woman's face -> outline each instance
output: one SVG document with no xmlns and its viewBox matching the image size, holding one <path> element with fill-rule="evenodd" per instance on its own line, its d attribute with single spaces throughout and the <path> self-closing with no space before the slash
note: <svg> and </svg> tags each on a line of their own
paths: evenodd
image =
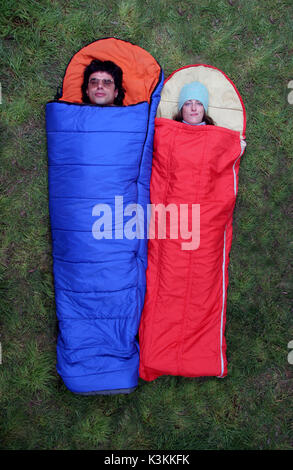
<svg viewBox="0 0 293 470">
<path fill-rule="evenodd" d="M 108 72 L 102 71 L 98 71 L 91 74 L 89 78 L 88 87 L 86 91 L 90 101 L 92 104 L 105 105 L 113 105 L 114 101 L 118 94 L 118 90 L 115 89 L 115 85 L 113 77 Z"/>
<path fill-rule="evenodd" d="M 184 121 L 190 124 L 198 124 L 202 122 L 204 114 L 204 107 L 200 101 L 192 99 L 185 102 L 182 108 L 182 116 Z"/>
</svg>

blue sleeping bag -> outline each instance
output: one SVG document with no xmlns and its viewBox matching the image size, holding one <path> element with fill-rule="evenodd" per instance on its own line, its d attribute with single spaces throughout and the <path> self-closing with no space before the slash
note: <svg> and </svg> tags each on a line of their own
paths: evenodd
<svg viewBox="0 0 293 470">
<path fill-rule="evenodd" d="M 149 188 L 152 160 L 154 121 L 163 82 L 163 73 L 157 62 L 144 50 L 125 41 L 110 38 L 94 42 L 80 51 L 77 61 L 80 73 L 93 58 L 112 60 L 123 69 L 126 102 L 128 91 L 138 77 L 133 70 L 135 81 L 131 80 L 134 57 L 139 65 L 139 74 L 144 82 L 146 72 L 141 73 L 145 56 L 152 61 L 157 71 L 157 78 L 152 76 L 152 85 L 146 99 L 123 106 L 104 107 L 81 103 L 79 97 L 75 102 L 67 101 L 64 91 L 61 99 L 46 104 L 46 122 L 48 157 L 49 203 L 53 252 L 53 268 L 57 316 L 59 321 L 59 332 L 57 346 L 57 370 L 66 386 L 72 392 L 82 394 L 110 393 L 129 393 L 138 384 L 139 349 L 137 335 L 146 287 L 145 274 L 147 263 L 147 214 L 146 207 L 149 202 Z M 135 210 L 136 203 L 145 210 L 139 233 Z M 125 64 L 132 53 L 131 68 Z M 109 58 L 109 50 L 115 50 Z M 73 58 L 68 68 L 75 62 Z M 147 88 L 143 83 L 140 89 Z"/>
</svg>

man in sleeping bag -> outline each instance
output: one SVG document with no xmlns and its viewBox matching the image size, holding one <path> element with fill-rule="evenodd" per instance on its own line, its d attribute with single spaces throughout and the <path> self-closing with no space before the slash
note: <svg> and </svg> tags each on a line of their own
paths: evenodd
<svg viewBox="0 0 293 470">
<path fill-rule="evenodd" d="M 82 98 L 84 103 L 88 103 L 105 106 L 123 105 L 123 101 L 125 94 L 124 88 L 122 87 L 123 75 L 122 69 L 113 62 L 109 61 L 92 60 L 92 61 L 86 68 L 84 74 L 84 80 L 82 86 Z"/>
</svg>

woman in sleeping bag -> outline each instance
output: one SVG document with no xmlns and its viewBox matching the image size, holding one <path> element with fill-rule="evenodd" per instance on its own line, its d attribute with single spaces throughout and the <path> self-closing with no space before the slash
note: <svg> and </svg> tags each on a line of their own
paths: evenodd
<svg viewBox="0 0 293 470">
<path fill-rule="evenodd" d="M 163 79 L 161 67 L 147 51 L 131 43 L 114 38 L 107 38 L 90 43 L 74 55 L 67 67 L 59 99 L 47 103 L 46 109 L 49 185 L 49 206 L 52 236 L 53 266 L 56 308 L 59 325 L 57 348 L 57 370 L 67 388 L 72 392 L 85 395 L 127 393 L 135 390 L 138 380 L 139 352 L 137 334 L 145 294 L 147 255 L 147 217 L 136 217 L 135 210 L 137 205 L 146 213 L 149 196 L 155 114 L 159 102 Z"/>
<path fill-rule="evenodd" d="M 244 148 L 246 117 L 243 102 L 235 86 L 225 74 L 215 67 L 201 64 L 184 67 L 174 73 L 165 81 L 155 123 L 154 152 L 150 191 L 152 210 L 149 238 L 146 297 L 139 330 L 140 352 L 140 377 L 145 380 L 152 380 L 162 375 L 174 375 L 190 377 L 203 376 L 224 377 L 227 373 L 226 345 L 224 335 L 226 312 L 229 255 L 232 239 L 232 218 L 237 193 L 239 164 Z"/>
</svg>

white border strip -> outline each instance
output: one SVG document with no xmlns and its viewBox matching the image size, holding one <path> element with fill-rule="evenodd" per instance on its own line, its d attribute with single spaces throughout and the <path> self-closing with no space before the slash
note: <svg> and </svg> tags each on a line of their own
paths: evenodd
<svg viewBox="0 0 293 470">
<path fill-rule="evenodd" d="M 236 178 L 235 166 L 240 157 L 242 156 L 246 147 L 246 142 L 243 140 L 240 141 L 241 147 L 241 152 L 240 154 L 235 161 L 233 165 L 234 183 L 234 192 L 235 196 L 237 195 L 237 191 Z"/>
<path fill-rule="evenodd" d="M 226 257 L 226 252 L 225 254 L 226 246 L 226 228 L 225 226 L 224 236 L 223 257 L 222 270 L 223 282 L 222 289 L 223 287 L 222 302 L 221 320 L 220 335 L 220 344 L 221 364 L 221 372 L 220 376 L 217 377 L 221 378 L 223 376 L 224 370 L 224 363 L 222 347 L 223 345 L 223 322 L 224 316 L 225 296 L 226 292 L 225 291 L 225 277 Z"/>
<path fill-rule="evenodd" d="M 237 159 L 235 161 L 233 165 L 234 182 L 234 192 L 235 196 L 237 195 L 237 191 L 236 178 L 235 166 L 240 157 L 241 157 L 242 153 L 241 153 Z"/>
</svg>

